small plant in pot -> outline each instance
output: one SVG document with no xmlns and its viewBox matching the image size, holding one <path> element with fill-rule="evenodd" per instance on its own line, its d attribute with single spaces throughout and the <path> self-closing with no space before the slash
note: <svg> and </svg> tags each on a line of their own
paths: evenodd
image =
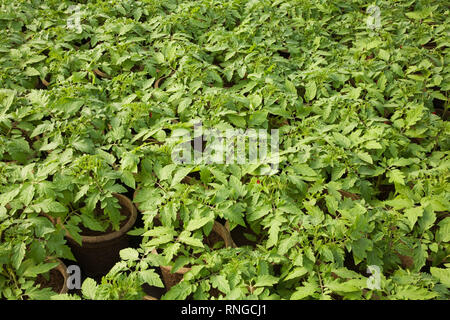
<svg viewBox="0 0 450 320">
<path fill-rule="evenodd" d="M 0 299 L 17 300 L 46 300 L 59 293 L 67 292 L 67 276 L 66 268 L 62 262 L 53 256 L 61 252 L 60 244 L 64 243 L 63 234 L 57 231 L 47 218 L 34 215 L 27 217 L 24 213 L 19 216 L 9 215 L 11 216 L 0 215 Z"/>
<path fill-rule="evenodd" d="M 126 192 L 125 188 L 117 182 L 121 179 L 121 173 L 114 170 L 98 156 L 84 155 L 73 162 L 71 166 L 54 176 L 53 184 L 60 188 L 56 192 L 58 203 L 68 209 L 52 215 L 57 223 L 65 229 L 68 242 L 77 261 L 86 275 L 91 276 L 100 276 L 106 274 L 109 270 L 119 259 L 119 251 L 129 245 L 126 233 L 131 229 L 136 220 L 137 211 L 131 201 L 126 196 L 119 194 Z"/>
<path fill-rule="evenodd" d="M 196 257 L 206 250 L 214 250 L 224 247 L 234 247 L 235 245 L 228 231 L 224 226 L 217 221 L 217 210 L 208 204 L 209 196 L 205 191 L 200 181 L 192 181 L 188 183 L 184 180 L 194 168 L 187 166 L 178 166 L 174 164 L 170 164 L 163 166 L 156 163 L 148 166 L 155 174 L 147 174 L 140 179 L 139 190 L 134 199 L 142 213 L 144 225 L 140 230 L 132 230 L 133 235 L 143 235 L 142 245 L 145 249 L 150 249 L 159 256 L 158 264 L 161 268 L 162 276 L 167 289 L 169 289 L 183 278 L 183 274 L 188 271 Z"/>
<path fill-rule="evenodd" d="M 241 248 L 225 248 L 212 252 L 205 252 L 199 256 L 193 263 L 193 267 L 187 272 L 186 272 L 182 281 L 172 287 L 165 295 L 160 298 L 163 300 L 181 300 L 188 299 L 201 300 L 224 299 L 234 300 L 247 299 L 281 299 L 276 288 L 281 279 L 274 265 L 279 265 L 287 262 L 286 258 L 282 256 L 259 250 L 255 250 L 249 247 L 243 247 Z"/>
<path fill-rule="evenodd" d="M 192 217 L 182 225 L 177 227 L 173 225 L 166 226 L 157 216 L 153 227 L 143 233 L 142 247 L 152 252 L 153 259 L 153 263 L 160 266 L 162 276 L 165 286 L 168 290 L 183 279 L 183 275 L 190 270 L 197 257 L 198 257 L 204 252 L 214 251 L 220 248 L 235 246 L 228 232 L 223 225 L 214 220 L 214 216 L 211 212 L 208 214 L 197 211 L 197 215 L 190 216 Z"/>
<path fill-rule="evenodd" d="M 153 300 L 151 296 L 146 295 L 144 289 L 145 284 L 154 286 L 163 287 L 161 280 L 158 275 L 154 270 L 148 268 L 148 263 L 145 255 L 140 255 L 137 250 L 130 248 L 126 248 L 121 251 L 120 255 L 122 259 L 112 267 L 106 275 L 102 276 L 99 281 L 89 278 L 85 279 L 81 287 L 81 296 L 74 294 L 62 294 L 51 297 L 55 300 L 149 300 Z"/>
<path fill-rule="evenodd" d="M 2 173 L 2 178 L 0 182 L 0 299 L 48 299 L 54 294 L 67 291 L 66 281 L 67 277 L 66 268 L 59 258 L 64 259 L 75 259 L 66 243 L 64 230 L 54 225 L 46 216 L 46 212 L 66 210 L 62 205 L 56 203 L 52 198 L 53 192 L 51 183 L 47 181 L 49 176 L 58 171 L 58 166 L 50 160 L 38 164 L 34 163 L 26 166 L 11 164 Z"/>
</svg>

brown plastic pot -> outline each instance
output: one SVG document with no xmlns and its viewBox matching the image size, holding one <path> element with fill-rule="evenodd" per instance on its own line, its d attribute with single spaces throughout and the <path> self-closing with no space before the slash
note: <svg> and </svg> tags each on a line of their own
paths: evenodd
<svg viewBox="0 0 450 320">
<path fill-rule="evenodd" d="M 62 294 L 68 293 L 69 288 L 68 290 L 67 281 L 69 276 L 67 272 L 67 269 L 64 263 L 59 259 L 52 258 L 48 258 L 49 261 L 54 260 L 59 263 L 57 266 L 50 271 L 50 281 L 48 282 L 52 283 L 52 279 L 53 281 L 57 280 L 51 278 L 55 276 L 51 272 L 56 272 L 60 274 L 62 278 L 62 283 L 57 283 L 60 289 L 56 291 L 57 293 Z M 53 287 L 50 285 L 46 285 L 48 286 L 43 286 L 46 287 Z"/>
<path fill-rule="evenodd" d="M 247 239 L 244 235 L 244 233 L 254 234 L 254 232 L 249 228 L 245 228 L 239 225 L 232 230 L 230 231 L 229 232 L 230 228 L 228 220 L 225 225 L 225 227 L 228 232 L 232 238 L 235 244 L 235 247 L 240 247 L 247 246 L 256 247 L 257 243 Z"/>
<path fill-rule="evenodd" d="M 60 272 L 63 277 L 64 281 L 63 285 L 59 293 L 59 294 L 63 294 L 68 293 L 68 289 L 69 291 L 67 284 L 69 275 L 68 275 L 66 266 L 62 261 L 58 259 L 57 261 L 60 263 L 55 269 L 59 272 Z"/>
<path fill-rule="evenodd" d="M 187 267 L 183 267 L 179 269 L 174 273 L 171 272 L 172 268 L 171 266 L 160 266 L 162 276 L 164 284 L 166 288 L 166 290 L 170 290 L 173 286 L 177 284 L 183 280 L 184 274 L 191 270 L 191 268 Z"/>
<path fill-rule="evenodd" d="M 167 290 L 168 290 L 181 281 L 183 280 L 184 274 L 192 269 L 188 267 L 183 267 L 179 269 L 174 273 L 172 273 L 172 266 L 160 266 L 160 268 L 164 284 Z M 216 221 L 214 221 L 212 232 L 218 235 L 224 242 L 226 248 L 230 247 L 235 248 L 236 246 L 230 234 L 226 228 L 220 223 Z M 153 254 L 157 254 L 157 250 L 153 250 Z"/>
<path fill-rule="evenodd" d="M 222 238 L 224 242 L 226 248 L 235 248 L 237 247 L 234 241 L 233 240 L 231 235 L 229 231 L 225 226 L 220 223 L 216 221 L 214 221 L 214 223 L 212 231 L 214 232 Z"/>
<path fill-rule="evenodd" d="M 59 292 L 61 294 L 69 292 L 69 288 L 67 285 L 67 280 L 69 279 L 69 275 L 67 272 L 67 268 L 65 264 L 60 260 L 58 259 L 59 264 L 55 269 L 59 271 L 62 275 L 64 279 L 64 283 L 63 286 Z"/>
<path fill-rule="evenodd" d="M 220 222 L 215 221 L 213 227 L 213 231 L 217 234 L 222 238 L 224 242 L 226 247 L 230 247 L 235 248 L 237 247 L 230 234 L 229 229 L 228 223 L 227 221 L 227 225 L 223 226 Z M 136 189 L 133 195 L 133 202 L 136 197 L 140 189 Z M 134 203 L 136 207 L 138 211 L 139 209 L 139 205 L 135 202 Z M 159 220 L 159 213 L 158 213 L 155 218 Z M 177 217 L 179 220 L 180 216 L 178 212 Z"/>
<path fill-rule="evenodd" d="M 127 222 L 117 231 L 106 233 L 96 236 L 82 236 L 82 244 L 81 246 L 72 238 L 67 231 L 66 238 L 74 256 L 85 274 L 91 277 L 104 276 L 120 259 L 119 251 L 123 249 L 129 247 L 129 240 L 126 233 L 133 227 L 137 217 L 137 211 L 130 199 L 123 195 L 118 194 L 114 194 L 122 208 L 120 212 L 128 218 Z"/>
</svg>

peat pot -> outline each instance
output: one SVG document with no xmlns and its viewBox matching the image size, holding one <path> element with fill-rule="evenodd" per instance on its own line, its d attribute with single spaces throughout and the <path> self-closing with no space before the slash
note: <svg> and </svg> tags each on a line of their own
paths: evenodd
<svg viewBox="0 0 450 320">
<path fill-rule="evenodd" d="M 183 279 L 185 273 L 192 269 L 188 267 L 183 267 L 179 269 L 174 273 L 172 273 L 172 266 L 160 266 L 161 273 L 166 290 L 168 290 L 178 283 Z M 208 237 L 207 241 L 212 240 L 211 242 L 215 241 L 220 240 L 224 241 L 225 247 L 236 247 L 230 234 L 226 228 L 220 223 L 216 221 L 214 221 L 213 229 Z M 154 250 L 153 253 L 157 254 L 156 250 Z"/>
<path fill-rule="evenodd" d="M 50 276 L 48 280 L 44 278 L 41 274 L 37 276 L 36 283 L 38 284 L 43 288 L 48 288 L 52 289 L 55 293 L 63 294 L 68 293 L 68 288 L 67 284 L 68 276 L 67 269 L 64 263 L 61 260 L 57 259 L 55 260 L 60 264 L 54 268 L 50 272 Z"/>
<path fill-rule="evenodd" d="M 119 200 L 121 214 L 126 216 L 127 218 L 119 230 L 107 233 L 101 233 L 97 235 L 82 235 L 82 247 L 67 233 L 66 235 L 68 242 L 73 254 L 82 270 L 85 275 L 91 277 L 97 277 L 105 275 L 120 259 L 119 251 L 123 249 L 129 247 L 129 241 L 127 233 L 133 226 L 137 217 L 137 211 L 130 199 L 125 196 L 118 194 L 113 195 Z"/>
</svg>

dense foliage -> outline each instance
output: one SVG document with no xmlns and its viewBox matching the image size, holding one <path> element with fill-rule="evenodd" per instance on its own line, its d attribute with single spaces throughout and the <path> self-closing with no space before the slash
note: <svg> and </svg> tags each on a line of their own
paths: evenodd
<svg viewBox="0 0 450 320">
<path fill-rule="evenodd" d="M 83 283 L 83 299 L 142 299 L 141 284 L 163 285 L 154 267 L 171 264 L 174 271 L 184 266 L 191 266 L 183 281 L 171 288 L 162 298 L 171 299 L 448 299 L 450 282 L 450 221 L 448 93 L 450 88 L 449 49 L 449 10 L 447 0 L 348 1 L 344 0 L 199 0 L 100 0 L 94 1 L 0 0 L 0 298 L 12 299 L 77 298 L 39 289 L 34 285 L 37 275 L 46 273 L 55 266 L 47 257 L 74 259 L 65 239 L 65 229 L 79 242 L 81 228 L 102 231 L 120 228 L 121 218 L 115 192 L 130 195 L 139 209 L 142 225 L 130 233 L 141 238 L 140 247 L 122 250 L 122 259 L 99 284 L 90 278 Z M 180 129 L 194 130 L 194 121 L 201 120 L 205 127 L 280 130 L 280 159 L 278 173 L 259 176 L 258 166 L 242 164 L 175 165 L 170 157 Z M 203 245 L 215 221 L 221 221 L 232 230 L 245 230 L 254 245 L 231 248 Z M 369 28 L 367 6 L 374 4 L 380 8 L 381 27 Z M 368 265 L 381 267 L 379 288 L 368 288 Z M 76 21 L 79 14 L 80 28 L 67 23 Z"/>
</svg>

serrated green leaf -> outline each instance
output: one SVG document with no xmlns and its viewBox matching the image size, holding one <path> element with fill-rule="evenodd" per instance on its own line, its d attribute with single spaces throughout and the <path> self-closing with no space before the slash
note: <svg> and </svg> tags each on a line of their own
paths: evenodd
<svg viewBox="0 0 450 320">
<path fill-rule="evenodd" d="M 405 177 L 403 173 L 399 170 L 398 169 L 395 169 L 387 171 L 386 175 L 389 179 L 389 182 L 401 184 L 399 185 L 405 185 L 405 180 L 404 182 Z"/>
<path fill-rule="evenodd" d="M 49 271 L 59 265 L 58 261 L 54 263 L 46 263 L 33 266 L 26 269 L 23 275 L 26 276 L 30 277 L 34 277 L 38 275 L 39 274 L 45 273 Z"/>
<path fill-rule="evenodd" d="M 285 281 L 300 277 L 301 277 L 309 272 L 308 271 L 306 268 L 302 267 L 296 267 L 298 268 L 294 268 L 283 280 Z"/>
<path fill-rule="evenodd" d="M 255 287 L 270 287 L 277 283 L 278 283 L 279 279 L 276 277 L 269 275 L 263 275 L 259 277 L 258 277 L 254 286 Z"/>
<path fill-rule="evenodd" d="M 222 275 L 217 275 L 210 278 L 211 282 L 211 283 L 214 288 L 216 288 L 223 293 L 227 294 L 231 292 L 230 286 L 226 278 Z"/>
<path fill-rule="evenodd" d="M 179 235 L 178 239 L 179 241 L 188 245 L 189 245 L 197 247 L 204 247 L 202 241 L 196 238 L 192 237 L 189 236 L 189 233 L 183 232 Z"/>
<path fill-rule="evenodd" d="M 450 288 L 450 268 L 448 268 L 442 269 L 444 268 L 431 267 L 430 269 L 430 273 L 435 277 L 439 279 L 439 281 L 447 287 Z"/>
<path fill-rule="evenodd" d="M 84 298 L 91 300 L 96 300 L 96 295 L 98 287 L 97 283 L 91 278 L 86 278 L 83 283 L 81 289 L 82 293 Z"/>
<path fill-rule="evenodd" d="M 25 256 L 26 251 L 26 247 L 25 243 L 22 242 L 15 245 L 14 248 L 12 258 L 12 265 L 14 269 L 18 269 L 20 266 Z"/>
<path fill-rule="evenodd" d="M 357 155 L 360 159 L 368 163 L 373 164 L 373 162 L 372 158 L 368 153 L 364 152 L 358 152 Z"/>
<path fill-rule="evenodd" d="M 139 272 L 139 275 L 144 282 L 151 286 L 162 288 L 164 288 L 164 285 L 161 280 L 160 277 L 154 270 L 150 269 L 151 270 L 144 270 Z"/>
<path fill-rule="evenodd" d="M 184 178 L 189 174 L 192 169 L 193 168 L 186 167 L 182 167 L 178 169 L 177 169 L 171 181 L 171 188 L 178 184 Z"/>
<path fill-rule="evenodd" d="M 306 84 L 305 89 L 305 101 L 308 102 L 315 98 L 317 90 L 317 89 L 315 81 L 310 81 Z"/>
<path fill-rule="evenodd" d="M 120 255 L 121 259 L 125 260 L 129 260 L 133 261 L 138 260 L 139 256 L 139 252 L 135 249 L 131 248 L 125 248 L 120 251 Z"/>
<path fill-rule="evenodd" d="M 193 231 L 198 229 L 202 227 L 206 224 L 211 221 L 211 218 L 209 217 L 203 217 L 205 218 L 200 218 L 194 219 L 189 221 L 186 228 L 187 231 Z"/>
<path fill-rule="evenodd" d="M 313 285 L 314 284 L 306 283 L 305 285 L 301 287 L 297 287 L 295 292 L 291 295 L 290 300 L 300 300 L 313 295 L 318 289 L 319 288 Z"/>
</svg>

